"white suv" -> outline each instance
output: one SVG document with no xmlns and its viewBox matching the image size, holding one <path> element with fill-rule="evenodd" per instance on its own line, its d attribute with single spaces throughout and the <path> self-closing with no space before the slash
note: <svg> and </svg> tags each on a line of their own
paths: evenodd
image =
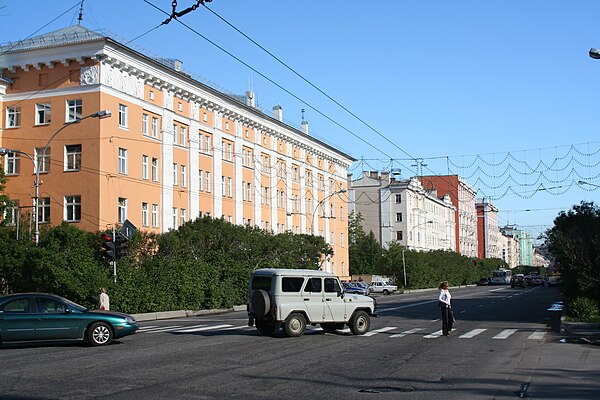
<svg viewBox="0 0 600 400">
<path fill-rule="evenodd" d="M 373 298 L 361 295 L 345 293 L 342 285 L 337 277 L 327 272 L 311 270 L 285 269 L 258 269 L 251 274 L 248 296 L 248 306 L 249 326 L 255 325 L 258 331 L 265 334 L 272 334 L 281 327 L 288 336 L 302 336 L 307 324 L 320 325 L 325 332 L 334 332 L 347 324 L 354 335 L 362 335 L 370 329 L 370 316 L 376 316 L 376 303 Z"/>
</svg>

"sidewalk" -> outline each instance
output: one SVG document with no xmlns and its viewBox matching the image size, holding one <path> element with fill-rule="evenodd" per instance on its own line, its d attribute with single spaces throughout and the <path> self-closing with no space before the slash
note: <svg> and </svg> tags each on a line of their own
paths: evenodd
<svg viewBox="0 0 600 400">
<path fill-rule="evenodd" d="M 597 345 L 600 345 L 600 323 L 572 322 L 565 322 L 563 317 L 561 320 L 560 332 L 567 336 L 567 341 L 572 341 L 581 343 L 585 343 Z"/>
</svg>

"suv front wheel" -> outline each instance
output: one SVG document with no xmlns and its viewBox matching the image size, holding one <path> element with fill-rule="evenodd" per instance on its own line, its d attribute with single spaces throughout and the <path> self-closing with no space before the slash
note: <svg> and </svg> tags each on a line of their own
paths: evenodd
<svg viewBox="0 0 600 400">
<path fill-rule="evenodd" d="M 364 310 L 359 310 L 354 313 L 348 325 L 351 331 L 355 335 L 362 335 L 366 333 L 369 329 L 370 325 L 370 320 L 369 316 Z"/>
<path fill-rule="evenodd" d="M 285 322 L 284 326 L 284 330 L 287 336 L 292 337 L 296 337 L 300 336 L 304 333 L 306 326 L 306 319 L 302 314 L 298 313 L 291 313 Z"/>
</svg>

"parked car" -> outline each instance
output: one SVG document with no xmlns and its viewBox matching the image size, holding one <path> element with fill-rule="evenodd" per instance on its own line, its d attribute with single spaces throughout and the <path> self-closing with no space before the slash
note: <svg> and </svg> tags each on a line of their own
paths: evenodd
<svg viewBox="0 0 600 400">
<path fill-rule="evenodd" d="M 533 280 L 532 276 L 528 275 L 526 275 L 524 276 L 525 286 L 529 286 L 534 287 Z"/>
<path fill-rule="evenodd" d="M 542 276 L 538 275 L 533 275 L 531 276 L 532 282 L 532 286 L 543 286 L 545 285 L 545 281 L 543 280 Z"/>
<path fill-rule="evenodd" d="M 395 292 L 397 290 L 397 286 L 390 283 L 391 282 L 379 281 L 373 281 L 371 284 L 373 294 L 374 293 L 383 293 L 384 295 L 388 295 Z"/>
<path fill-rule="evenodd" d="M 369 293 L 368 289 L 362 286 L 356 285 L 355 283 L 349 282 L 343 282 L 344 290 L 347 293 L 352 293 L 364 295 L 368 295 Z"/>
<path fill-rule="evenodd" d="M 370 294 L 372 291 L 372 287 L 367 283 L 363 281 L 352 281 L 351 283 L 358 286 L 365 288 L 367 290 L 367 294 Z"/>
<path fill-rule="evenodd" d="M 0 342 L 51 340 L 71 340 L 82 339 L 93 346 L 108 345 L 114 339 L 134 334 L 140 326 L 132 316 L 118 312 L 94 310 L 89 309 L 56 295 L 37 293 L 10 294 L 0 297 Z"/>
<path fill-rule="evenodd" d="M 490 279 L 488 278 L 482 278 L 477 282 L 477 286 L 485 286 L 490 285 Z"/>
<path fill-rule="evenodd" d="M 516 274 L 512 276 L 511 281 L 511 288 L 517 287 L 526 287 L 526 285 L 525 278 L 523 274 Z"/>
</svg>

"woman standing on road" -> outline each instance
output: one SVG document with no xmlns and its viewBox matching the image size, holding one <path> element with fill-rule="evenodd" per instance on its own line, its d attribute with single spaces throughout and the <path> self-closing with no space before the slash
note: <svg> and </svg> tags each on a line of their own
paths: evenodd
<svg viewBox="0 0 600 400">
<path fill-rule="evenodd" d="M 443 280 L 438 287 L 439 291 L 438 304 L 441 309 L 442 317 L 442 332 L 444 336 L 450 336 L 451 334 L 454 319 L 451 307 L 451 295 L 448 289 L 448 282 Z"/>
</svg>

